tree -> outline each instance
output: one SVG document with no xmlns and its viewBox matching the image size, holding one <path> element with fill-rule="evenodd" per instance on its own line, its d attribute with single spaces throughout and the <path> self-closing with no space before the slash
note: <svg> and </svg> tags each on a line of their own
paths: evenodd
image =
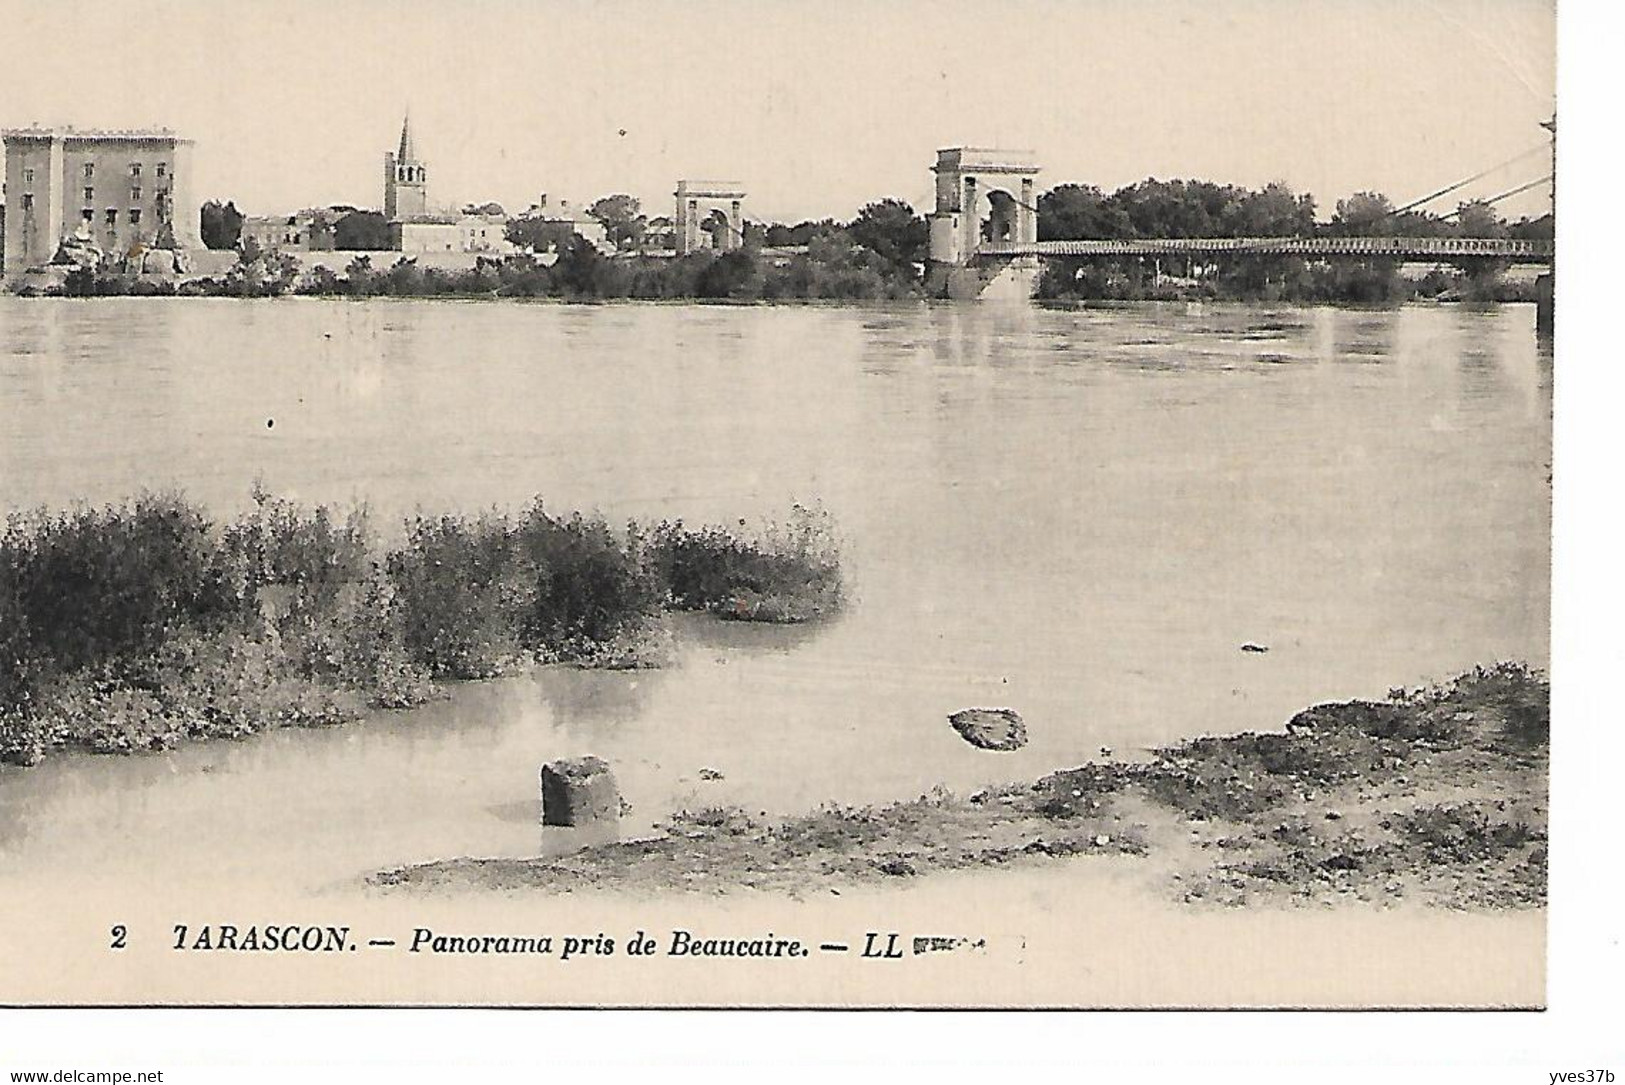
<svg viewBox="0 0 1625 1085">
<path fill-rule="evenodd" d="M 1507 228 L 1505 223 L 1495 212 L 1492 205 L 1479 201 L 1460 203 L 1457 213 L 1457 235 L 1462 237 L 1477 238 L 1502 238 L 1507 236 Z"/>
<path fill-rule="evenodd" d="M 560 246 L 558 259 L 551 269 L 553 281 L 567 296 L 590 297 L 624 297 L 630 292 L 630 274 L 625 269 L 626 262 L 605 257 L 594 244 L 578 234 L 572 234 L 568 241 Z"/>
<path fill-rule="evenodd" d="M 571 222 L 526 216 L 513 219 L 506 224 L 505 239 L 522 249 L 537 253 L 542 253 L 555 250 L 562 251 L 576 235 Z"/>
<path fill-rule="evenodd" d="M 1112 200 L 1123 208 L 1133 226 L 1135 236 L 1150 238 L 1170 238 L 1219 236 L 1222 232 L 1215 223 L 1212 209 L 1222 211 L 1225 204 L 1222 188 L 1209 185 L 1207 191 L 1193 191 L 1182 180 L 1160 181 L 1153 178 L 1126 187 L 1113 194 Z"/>
<path fill-rule="evenodd" d="M 699 274 L 694 291 L 697 296 L 708 298 L 756 298 L 761 292 L 762 277 L 755 258 L 750 252 L 735 249 L 710 261 Z"/>
<path fill-rule="evenodd" d="M 1393 236 L 1397 231 L 1393 207 L 1387 195 L 1370 192 L 1359 192 L 1337 202 L 1333 218 L 1327 230 L 1333 235 L 1344 237 L 1370 237 Z"/>
<path fill-rule="evenodd" d="M 588 214 L 600 222 L 604 227 L 609 240 L 618 248 L 635 246 L 641 241 L 647 226 L 647 218 L 640 214 L 640 202 L 628 194 L 616 194 L 600 198 L 588 208 Z"/>
<path fill-rule="evenodd" d="M 205 246 L 212 250 L 227 250 L 236 248 L 241 235 L 243 216 L 235 207 L 233 201 L 223 204 L 212 200 L 204 203 L 200 210 L 200 235 Z"/>
<path fill-rule="evenodd" d="M 1555 223 L 1552 215 L 1549 213 L 1533 219 L 1525 217 L 1509 226 L 1509 237 L 1526 240 L 1552 240 L 1555 235 Z"/>
<path fill-rule="evenodd" d="M 1315 230 L 1314 200 L 1310 195 L 1298 196 L 1284 183 L 1272 182 L 1259 192 L 1246 192 L 1233 207 L 1227 232 L 1230 236 L 1253 237 L 1275 237 L 1312 236 Z"/>
<path fill-rule="evenodd" d="M 775 234 L 770 227 L 769 237 L 777 236 L 779 240 L 770 240 L 769 244 L 791 246 L 808 246 L 814 237 L 829 236 L 843 232 L 843 227 L 832 218 L 826 218 L 816 221 L 806 220 L 789 227 L 780 227 L 780 232 Z"/>
<path fill-rule="evenodd" d="M 298 258 L 275 250 L 263 251 L 250 240 L 240 252 L 236 263 L 226 274 L 225 287 L 228 294 L 255 297 L 281 295 L 295 284 L 299 271 Z"/>
<path fill-rule="evenodd" d="M 334 224 L 334 247 L 339 250 L 359 250 L 378 251 L 387 250 L 393 247 L 389 223 L 381 213 L 373 211 L 355 211 L 343 216 Z"/>
<path fill-rule="evenodd" d="M 1095 185 L 1063 184 L 1040 196 L 1037 203 L 1039 240 L 1104 240 L 1130 237 L 1133 233 L 1133 226 L 1120 204 L 1105 195 Z"/>
<path fill-rule="evenodd" d="M 366 295 L 373 292 L 373 285 L 377 274 L 372 267 L 370 256 L 364 254 L 353 257 L 345 269 L 344 278 L 349 294 Z"/>
<path fill-rule="evenodd" d="M 893 197 L 867 204 L 845 229 L 853 242 L 875 254 L 886 264 L 910 277 L 914 277 L 914 265 L 927 259 L 929 248 L 929 227 L 907 202 Z"/>
<path fill-rule="evenodd" d="M 1481 201 L 1460 203 L 1457 213 L 1456 235 L 1468 238 L 1504 238 L 1509 234 L 1506 224 L 1495 212 L 1492 205 Z M 1467 278 L 1463 292 L 1467 300 L 1493 300 L 1497 291 L 1500 275 L 1509 264 L 1504 259 L 1478 259 L 1451 261 L 1466 272 Z"/>
</svg>

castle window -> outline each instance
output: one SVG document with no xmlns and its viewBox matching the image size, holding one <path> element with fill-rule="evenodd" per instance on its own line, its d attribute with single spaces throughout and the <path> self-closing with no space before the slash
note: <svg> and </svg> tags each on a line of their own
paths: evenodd
<svg viewBox="0 0 1625 1085">
<path fill-rule="evenodd" d="M 88 162 L 83 165 L 83 175 L 86 180 L 90 179 L 94 177 L 94 164 Z"/>
<path fill-rule="evenodd" d="M 117 223 L 117 210 L 113 208 L 107 208 L 104 214 L 105 225 L 109 228 L 115 227 Z"/>
<path fill-rule="evenodd" d="M 92 208 L 84 208 L 81 213 L 81 218 L 84 223 L 88 224 L 92 222 L 94 213 Z"/>
<path fill-rule="evenodd" d="M 22 195 L 22 210 L 25 212 L 32 211 L 34 203 L 34 196 L 30 193 L 26 193 Z"/>
<path fill-rule="evenodd" d="M 142 163 L 132 163 L 130 166 L 130 176 L 133 178 L 139 178 L 142 173 Z"/>
<path fill-rule="evenodd" d="M 35 170 L 31 168 L 26 168 L 22 171 L 23 175 L 23 183 L 31 185 L 35 182 Z"/>
<path fill-rule="evenodd" d="M 131 186 L 131 201 L 139 201 L 142 197 L 142 189 L 139 185 Z"/>
<path fill-rule="evenodd" d="M 158 163 L 155 168 L 157 177 L 162 178 L 166 176 L 167 170 L 167 165 L 164 163 Z"/>
<path fill-rule="evenodd" d="M 128 220 L 130 225 L 139 225 L 141 220 L 141 209 L 130 209 L 128 212 Z"/>
<path fill-rule="evenodd" d="M 84 197 L 85 202 L 92 202 L 94 198 L 94 188 L 90 186 L 87 186 L 83 189 Z"/>
</svg>

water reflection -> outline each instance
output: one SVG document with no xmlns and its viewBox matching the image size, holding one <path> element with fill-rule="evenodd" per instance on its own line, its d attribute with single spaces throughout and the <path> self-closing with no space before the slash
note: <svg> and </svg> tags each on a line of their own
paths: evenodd
<svg viewBox="0 0 1625 1085">
<path fill-rule="evenodd" d="M 1334 354 L 1340 360 L 1350 362 L 1380 362 L 1386 360 L 1392 352 L 1393 337 L 1397 323 L 1392 313 L 1369 316 L 1351 313 L 1343 323 L 1334 341 Z"/>
<path fill-rule="evenodd" d="M 659 669 L 624 671 L 591 670 L 566 666 L 548 667 L 534 678 L 533 686 L 553 718 L 562 726 L 595 729 L 635 719 L 646 711 L 651 697 L 669 672 Z"/>
<path fill-rule="evenodd" d="M 817 639 L 830 629 L 839 619 L 783 624 L 761 623 L 723 620 L 701 615 L 678 615 L 673 624 L 681 645 L 710 650 L 757 652 L 790 652 Z"/>
</svg>

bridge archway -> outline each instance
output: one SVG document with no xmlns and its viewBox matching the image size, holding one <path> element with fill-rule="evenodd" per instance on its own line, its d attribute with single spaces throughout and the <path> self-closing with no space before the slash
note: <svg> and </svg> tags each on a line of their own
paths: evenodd
<svg viewBox="0 0 1625 1085">
<path fill-rule="evenodd" d="M 1032 152 L 1006 149 L 962 147 L 939 150 L 936 166 L 936 203 L 931 219 L 931 258 L 934 262 L 963 267 L 971 264 L 984 240 L 991 240 L 983 232 L 983 221 L 991 222 L 991 233 L 1006 242 L 1033 243 L 1037 242 L 1036 177 L 1040 170 Z"/>
<path fill-rule="evenodd" d="M 675 192 L 676 214 L 674 219 L 676 250 L 680 255 L 713 247 L 720 251 L 729 251 L 742 247 L 744 231 L 743 204 L 747 191 L 737 182 L 688 180 L 678 180 Z M 720 212 L 726 223 L 714 233 L 706 228 L 711 215 Z"/>
<path fill-rule="evenodd" d="M 1025 240 L 1022 235 L 1022 217 L 1024 208 L 1016 195 L 1003 188 L 989 188 L 982 194 L 975 212 L 979 241 L 991 243 L 1013 243 Z"/>
<path fill-rule="evenodd" d="M 1040 170 L 1031 151 L 990 148 L 959 147 L 939 150 L 934 171 L 936 175 L 936 206 L 929 219 L 930 235 L 928 288 L 934 293 L 968 297 L 984 296 L 995 281 L 1012 277 L 1009 293 L 1029 292 L 1037 272 L 1037 257 L 994 257 L 981 252 L 985 245 L 1037 244 L 1036 178 Z"/>
</svg>

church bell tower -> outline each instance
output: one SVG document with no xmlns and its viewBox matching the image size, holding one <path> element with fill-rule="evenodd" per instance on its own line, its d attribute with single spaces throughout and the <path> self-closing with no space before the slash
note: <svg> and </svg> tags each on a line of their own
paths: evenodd
<svg viewBox="0 0 1625 1085">
<path fill-rule="evenodd" d="M 409 114 L 404 119 L 397 151 L 385 153 L 384 215 L 387 220 L 394 221 L 422 215 L 427 212 L 427 167 L 418 159 L 413 142 Z"/>
</svg>

